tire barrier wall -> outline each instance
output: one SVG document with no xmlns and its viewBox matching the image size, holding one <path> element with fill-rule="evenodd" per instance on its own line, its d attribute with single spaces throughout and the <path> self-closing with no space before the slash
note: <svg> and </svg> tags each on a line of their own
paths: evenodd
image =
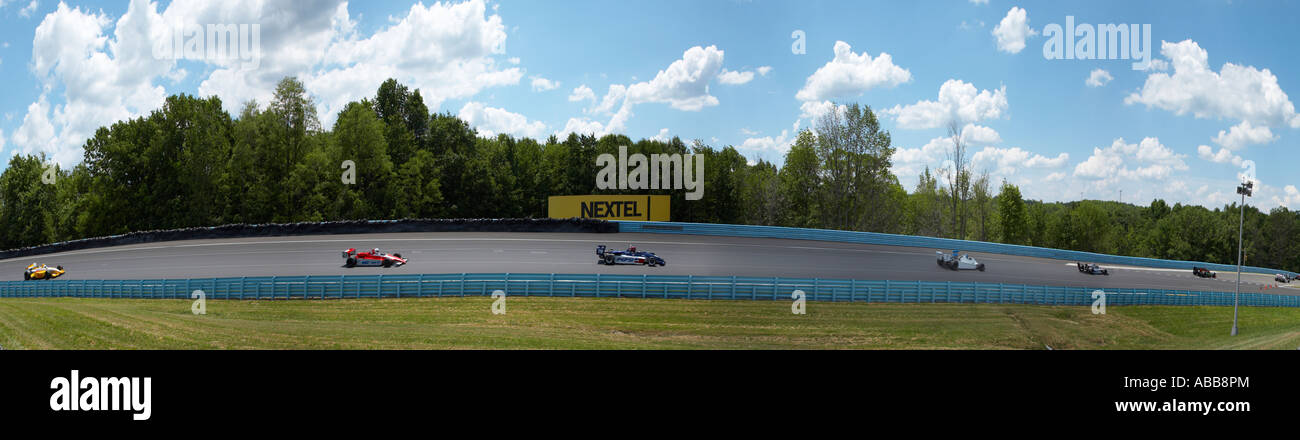
<svg viewBox="0 0 1300 440">
<path fill-rule="evenodd" d="M 233 224 L 220 226 L 136 232 L 119 235 L 83 239 L 24 248 L 0 251 L 0 259 L 5 259 L 76 250 L 133 244 L 176 240 L 305 235 L 415 232 L 574 232 L 607 233 L 617 232 L 617 226 L 604 220 L 584 219 L 403 219 L 399 220 L 370 220 L 273 224 Z"/>
<path fill-rule="evenodd" d="M 987 283 L 744 277 L 644 275 L 463 273 L 453 274 L 354 275 L 350 276 L 288 276 L 155 280 L 92 280 L 12 281 L 0 282 L 0 298 L 49 297 L 146 299 L 193 299 L 195 291 L 202 291 L 205 299 L 256 300 L 446 297 L 488 296 L 499 290 L 513 296 L 791 301 L 796 291 L 803 291 L 807 301 L 878 303 L 973 303 L 1090 306 L 1104 296 L 1106 306 L 1149 305 L 1232 306 L 1233 293 L 1143 289 L 1100 289 Z M 1262 307 L 1300 307 L 1300 296 L 1240 294 L 1240 305 Z"/>
<path fill-rule="evenodd" d="M 1194 267 L 1202 267 L 1224 273 L 1237 271 L 1237 265 L 1131 257 L 1007 244 L 928 237 L 864 232 L 764 226 L 709 224 L 670 222 L 617 221 L 620 232 L 705 235 L 762 238 L 779 238 L 927 248 L 942 250 L 956 249 L 966 252 L 991 253 L 1093 263 L 1190 270 Z M 1242 266 L 1243 272 L 1270 274 L 1280 273 L 1294 276 L 1295 272 L 1249 266 Z"/>
</svg>

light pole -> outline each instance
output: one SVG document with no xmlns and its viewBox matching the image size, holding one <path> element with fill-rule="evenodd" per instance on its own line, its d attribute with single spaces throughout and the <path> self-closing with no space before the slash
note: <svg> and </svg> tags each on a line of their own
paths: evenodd
<svg viewBox="0 0 1300 440">
<path fill-rule="evenodd" d="M 1247 182 L 1244 183 L 1237 188 L 1237 193 L 1242 196 L 1242 201 L 1240 206 L 1239 223 L 1239 242 L 1236 289 L 1234 295 L 1234 315 L 1233 324 L 1230 335 L 1235 337 L 1238 333 L 1238 300 L 1240 289 L 1242 258 L 1244 231 L 1244 201 L 1245 197 L 1251 196 L 1253 192 L 1253 182 Z"/>
</svg>

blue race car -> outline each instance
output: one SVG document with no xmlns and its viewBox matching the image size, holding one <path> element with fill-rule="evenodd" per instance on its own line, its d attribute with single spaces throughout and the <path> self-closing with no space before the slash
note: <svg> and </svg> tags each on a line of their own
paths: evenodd
<svg viewBox="0 0 1300 440">
<path fill-rule="evenodd" d="M 608 265 L 633 265 L 660 266 L 666 265 L 665 260 L 653 253 L 637 251 L 636 246 L 631 246 L 625 251 L 607 251 L 605 245 L 598 245 L 596 248 L 596 254 L 598 257 L 597 263 Z"/>
</svg>

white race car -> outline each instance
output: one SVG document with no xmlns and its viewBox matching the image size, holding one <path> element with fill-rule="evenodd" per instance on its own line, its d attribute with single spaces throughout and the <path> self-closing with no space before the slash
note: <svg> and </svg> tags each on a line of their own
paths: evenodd
<svg viewBox="0 0 1300 440">
<path fill-rule="evenodd" d="M 968 254 L 961 254 L 955 249 L 951 254 L 947 254 L 941 251 L 936 251 L 938 265 L 953 270 L 977 270 L 981 272 L 985 270 L 985 265 L 978 262 Z"/>
</svg>

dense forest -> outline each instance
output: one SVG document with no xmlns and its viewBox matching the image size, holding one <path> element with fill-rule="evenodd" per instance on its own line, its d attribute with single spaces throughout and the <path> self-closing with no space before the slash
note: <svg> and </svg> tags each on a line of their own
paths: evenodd
<svg viewBox="0 0 1300 440">
<path fill-rule="evenodd" d="M 752 165 L 731 146 L 716 148 L 700 142 L 632 140 L 623 135 L 552 137 L 540 140 L 499 135 L 488 139 L 455 115 L 430 113 L 420 94 L 391 79 L 380 85 L 374 97 L 347 104 L 331 127 L 321 127 L 314 103 L 296 78 L 285 78 L 268 104 L 245 103 L 238 117 L 231 117 L 217 97 L 172 96 L 152 114 L 100 128 L 85 144 L 83 161 L 70 170 L 46 165 L 45 155 L 14 155 L 0 178 L 0 249 L 135 231 L 229 224 L 360 219 L 422 218 L 545 217 L 547 196 L 603 193 L 595 188 L 596 156 L 628 146 L 629 153 L 695 153 L 705 156 L 704 200 L 686 201 L 682 190 L 648 191 L 673 196 L 671 217 L 676 221 L 791 226 L 948 237 L 1147 257 L 1234 263 L 1239 210 L 1235 204 L 1212 210 L 1154 200 L 1148 207 L 1092 200 L 1050 204 L 1023 199 L 1018 187 L 971 170 L 954 127 L 953 169 L 924 171 L 910 193 L 891 172 L 892 142 L 869 107 L 850 104 L 844 112 L 831 112 L 799 134 L 780 168 L 763 160 Z M 1248 206 L 1245 211 L 1246 264 L 1300 271 L 1300 216 L 1282 207 L 1265 213 Z M 353 173 L 356 181 L 344 184 L 344 173 Z"/>
</svg>

